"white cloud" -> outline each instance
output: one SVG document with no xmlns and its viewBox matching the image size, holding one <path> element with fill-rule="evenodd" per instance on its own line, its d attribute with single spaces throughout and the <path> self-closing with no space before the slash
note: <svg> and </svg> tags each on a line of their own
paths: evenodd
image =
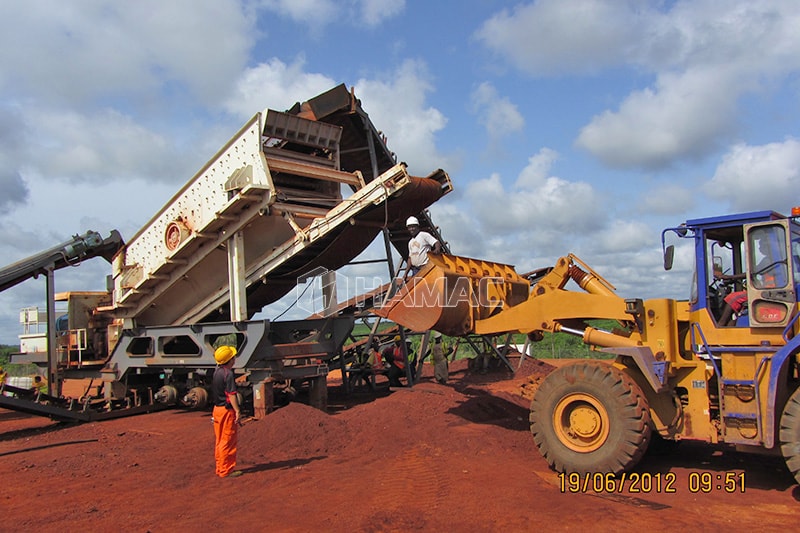
<svg viewBox="0 0 800 533">
<path fill-rule="evenodd" d="M 709 68 L 696 69 L 677 75 L 667 73 L 660 76 L 655 88 L 631 93 L 622 103 L 617 112 L 605 111 L 582 129 L 576 141 L 578 146 L 589 151 L 610 167 L 624 167 L 664 168 L 681 157 L 700 157 L 716 148 L 721 139 L 729 136 L 735 121 L 735 106 L 738 93 L 730 89 L 736 78 L 727 74 L 724 69 Z"/>
<path fill-rule="evenodd" d="M 677 184 L 669 183 L 664 183 L 644 193 L 642 197 L 641 213 L 650 214 L 665 214 L 669 215 L 677 213 L 689 212 L 696 205 L 696 192 Z"/>
<path fill-rule="evenodd" d="M 654 245 L 659 236 L 653 232 L 647 224 L 637 220 L 616 220 L 612 221 L 598 234 L 597 238 L 589 241 L 589 248 L 593 253 L 608 254 L 615 254 L 625 252 L 638 252 Z"/>
<path fill-rule="evenodd" d="M 784 73 L 798 67 L 800 60 L 797 55 L 800 42 L 796 30 L 800 15 L 796 4 L 779 0 L 741 0 L 731 1 L 709 0 L 683 0 L 670 5 L 660 13 L 651 12 L 642 21 L 644 28 L 641 41 L 631 48 L 631 61 L 654 70 L 699 68 L 704 65 L 713 66 L 728 65 L 745 73 Z"/>
<path fill-rule="evenodd" d="M 397 15 L 405 10 L 405 0 L 350 0 L 346 2 L 334 0 L 261 0 L 259 5 L 264 8 L 279 15 L 290 19 L 296 23 L 304 25 L 310 29 L 314 37 L 318 37 L 323 27 L 333 24 L 349 23 L 354 25 L 362 23 L 370 27 L 378 26 L 384 21 Z"/>
<path fill-rule="evenodd" d="M 307 25 L 315 30 L 333 22 L 337 17 L 337 6 L 335 0 L 261 0 L 260 5 L 265 8 L 298 23 Z"/>
<path fill-rule="evenodd" d="M 26 202 L 31 206 L 34 183 L 44 181 L 53 186 L 60 181 L 72 184 L 88 183 L 93 186 L 120 183 L 135 179 L 145 182 L 171 183 L 174 188 L 184 182 L 198 169 L 203 158 L 217 150 L 204 152 L 196 144 L 188 141 L 183 149 L 179 139 L 167 137 L 140 124 L 133 117 L 108 108 L 95 111 L 80 112 L 66 108 L 45 109 L 40 106 L 22 106 L 23 112 L 6 115 L 13 118 L 0 127 L 0 160 L 3 170 L 0 174 L 1 202 L 7 209 L 0 214 L 0 221 L 12 211 Z M 190 130 L 181 133 L 181 139 L 190 140 L 194 132 Z M 209 131 L 203 131 L 203 141 L 213 137 Z M 39 191 L 49 195 L 52 190 Z"/>
<path fill-rule="evenodd" d="M 479 122 L 485 127 L 491 143 L 495 143 L 508 136 L 523 129 L 525 124 L 524 118 L 516 106 L 508 98 L 499 96 L 495 87 L 490 82 L 483 82 L 471 93 L 471 103 L 478 115 Z"/>
<path fill-rule="evenodd" d="M 474 35 L 485 46 L 519 70 L 535 76 L 595 72 L 608 67 L 631 66 L 656 72 L 674 69 L 680 70 L 702 65 L 737 64 L 762 71 L 785 71 L 796 67 L 800 59 L 796 57 L 800 41 L 795 30 L 800 14 L 792 3 L 779 0 L 685 0 L 667 3 L 656 0 L 539 0 L 517 6 L 511 11 L 504 9 L 488 19 Z"/>
<path fill-rule="evenodd" d="M 624 1 L 568 0 L 540 0 L 532 3 L 518 5 L 511 10 L 505 9 L 491 17 L 475 34 L 477 39 L 521 71 L 534 75 L 547 75 L 580 72 L 594 72 L 604 67 L 618 64 L 621 58 L 626 56 L 632 43 L 636 41 L 642 29 L 640 10 L 641 2 Z"/>
<path fill-rule="evenodd" d="M 709 196 L 720 199 L 728 200 L 736 210 L 782 209 L 786 212 L 797 203 L 797 192 L 800 181 L 800 140 L 791 138 L 784 141 L 758 146 L 751 146 L 741 143 L 732 147 L 719 164 L 713 176 L 704 189 Z"/>
<path fill-rule="evenodd" d="M 252 22 L 235 0 L 179 0 L 168 2 L 149 0 L 122 3 L 93 0 L 77 3 L 40 0 L 28 2 L 0 2 L 0 73 L 0 86 L 6 91 L 35 96 L 53 102 L 83 102 L 91 105 L 94 100 L 112 97 L 145 106 L 158 105 L 153 94 L 162 89 L 168 89 L 185 98 L 188 94 L 205 103 L 213 102 L 227 92 L 230 82 L 245 64 L 251 43 Z"/>
<path fill-rule="evenodd" d="M 197 147 L 213 137 L 214 126 L 198 128 L 203 112 L 196 104 L 216 103 L 229 89 L 245 62 L 251 45 L 252 19 L 244 15 L 242 3 L 230 0 L 181 0 L 167 3 L 145 0 L 128 5 L 91 0 L 77 4 L 40 0 L 23 3 L 0 3 L 0 93 L 3 124 L 0 128 L 0 183 L 2 202 L 8 209 L 29 199 L 28 190 L 33 180 L 110 183 L 133 179 L 182 183 L 196 170 L 202 157 L 209 156 Z M 186 128 L 185 119 L 170 121 L 168 116 L 187 116 L 192 109 L 195 128 Z"/>
<path fill-rule="evenodd" d="M 556 259 L 569 253 L 576 254 L 617 288 L 618 294 L 624 297 L 683 297 L 688 287 L 685 271 L 680 273 L 680 279 L 676 286 L 677 276 L 663 274 L 659 233 L 644 220 L 623 219 L 616 215 L 612 203 L 587 182 L 567 180 L 553 175 L 552 171 L 559 154 L 552 149 L 544 148 L 530 158 L 511 186 L 506 185 L 498 174 L 470 183 L 462 198 L 448 198 L 434 207 L 435 220 L 442 225 L 442 235 L 450 241 L 454 253 L 514 265 L 518 273 L 553 265 Z"/>
<path fill-rule="evenodd" d="M 37 147 L 46 157 L 32 157 L 25 165 L 41 175 L 77 181 L 89 181 L 97 183 L 135 178 L 147 180 L 180 183 L 188 179 L 182 159 L 175 151 L 175 147 L 163 135 L 146 129 L 132 118 L 113 110 L 104 110 L 90 114 L 82 114 L 65 110 L 39 114 L 33 111 L 28 126 L 29 131 L 39 140 Z"/>
<path fill-rule="evenodd" d="M 371 121 L 386 134 L 389 148 L 397 153 L 400 161 L 408 163 L 410 173 L 417 175 L 425 175 L 438 168 L 453 168 L 452 156 L 437 152 L 435 140 L 436 133 L 445 127 L 448 119 L 437 109 L 427 105 L 426 96 L 434 89 L 426 66 L 422 61 L 406 60 L 397 70 L 377 79 L 360 79 L 355 85 L 355 91 L 370 116 Z"/>
<path fill-rule="evenodd" d="M 266 102 L 270 108 L 282 111 L 291 107 L 300 96 L 303 101 L 336 86 L 337 82 L 322 74 L 304 72 L 305 61 L 300 57 L 289 65 L 274 57 L 267 62 L 245 70 L 236 82 L 233 93 L 224 103 L 225 109 L 243 119 L 250 119 L 257 111 L 262 111 Z"/>
<path fill-rule="evenodd" d="M 476 257 L 482 257 L 486 255 L 480 223 L 471 211 L 469 205 L 451 196 L 431 206 L 431 215 L 435 223 L 439 225 L 441 234 L 453 253 L 457 255 Z M 482 237 L 476 239 L 476 233 Z"/>
<path fill-rule="evenodd" d="M 480 225 L 483 236 L 499 238 L 508 244 L 516 239 L 515 245 L 530 249 L 549 250 L 563 253 L 568 236 L 581 235 L 599 230 L 607 224 L 607 216 L 599 194 L 589 183 L 577 181 L 569 181 L 549 174 L 551 166 L 558 156 L 554 151 L 545 148 L 529 159 L 527 167 L 520 172 L 514 186 L 506 188 L 498 174 L 474 181 L 468 185 L 465 196 L 469 204 L 469 209 Z"/>
<path fill-rule="evenodd" d="M 29 179 L 30 198 L 26 206 L 5 213 L 0 220 L 0 257 L 9 262 L 17 260 L 64 241 L 74 234 L 81 234 L 90 229 L 97 231 L 106 237 L 112 229 L 118 229 L 124 238 L 128 239 L 152 217 L 173 195 L 185 179 L 177 183 L 154 183 L 131 177 L 121 184 L 115 181 L 101 182 L 68 182 L 47 177 L 33 176 Z M 37 213 L 37 217 L 46 215 L 47 219 L 31 218 L 30 213 Z"/>
<path fill-rule="evenodd" d="M 373 27 L 379 25 L 385 20 L 393 17 L 405 10 L 405 0 L 361 0 L 362 20 L 369 26 Z"/>
<path fill-rule="evenodd" d="M 25 135 L 20 135 L 24 130 L 24 120 L 20 109 L 16 106 L 6 106 L 0 105 L 0 192 L 0 210 L 9 209 L 12 205 L 23 202 L 27 198 L 28 188 L 15 161 L 26 152 Z"/>
<path fill-rule="evenodd" d="M 541 0 L 497 13 L 486 22 L 475 35 L 483 44 L 520 71 L 536 76 L 593 73 L 609 67 L 634 69 L 638 72 L 656 75 L 653 85 L 632 90 L 615 111 L 607 110 L 597 115 L 581 131 L 576 143 L 611 167 L 660 169 L 668 167 L 679 160 L 704 158 L 734 136 L 739 125 L 737 114 L 742 96 L 769 87 L 773 82 L 800 68 L 800 11 L 795 3 L 776 0 L 721 2 L 717 0 L 685 0 L 672 3 L 607 0 Z"/>
<path fill-rule="evenodd" d="M 533 189 L 539 187 L 545 182 L 549 175 L 550 170 L 557 160 L 560 155 L 554 150 L 546 147 L 541 149 L 537 154 L 529 158 L 527 166 L 520 172 L 516 182 L 516 187 L 524 189 Z"/>
</svg>

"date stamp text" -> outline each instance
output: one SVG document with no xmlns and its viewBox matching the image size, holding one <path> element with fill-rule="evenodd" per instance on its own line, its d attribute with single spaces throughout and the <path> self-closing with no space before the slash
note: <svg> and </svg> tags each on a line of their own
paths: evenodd
<svg viewBox="0 0 800 533">
<path fill-rule="evenodd" d="M 720 472 L 690 471 L 685 479 L 673 472 L 660 473 L 634 472 L 615 475 L 611 473 L 558 473 L 560 492 L 565 493 L 624 494 L 632 495 L 676 493 L 686 491 L 693 494 L 724 493 L 746 493 L 745 472 Z"/>
</svg>

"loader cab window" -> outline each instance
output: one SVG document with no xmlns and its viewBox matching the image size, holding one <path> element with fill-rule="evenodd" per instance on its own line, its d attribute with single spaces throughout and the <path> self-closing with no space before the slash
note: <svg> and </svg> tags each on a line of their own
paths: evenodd
<svg viewBox="0 0 800 533">
<path fill-rule="evenodd" d="M 756 228 L 748 233 L 749 245 L 749 262 L 752 267 L 750 274 L 750 281 L 755 289 L 772 289 L 784 287 L 788 282 L 788 264 L 785 227 L 778 225 L 770 225 Z"/>
<path fill-rule="evenodd" d="M 710 246 L 710 275 L 709 279 L 719 282 L 724 282 L 732 286 L 731 288 L 740 289 L 744 279 L 744 267 L 743 263 L 744 253 L 744 243 L 742 239 L 734 242 L 728 241 L 711 241 Z"/>
<path fill-rule="evenodd" d="M 707 231 L 705 235 L 706 299 L 706 306 L 717 324 L 722 325 L 732 325 L 735 321 L 732 312 L 742 309 L 731 309 L 729 301 L 734 295 L 742 294 L 745 284 L 745 265 L 744 239 L 741 226 L 734 226 Z"/>
</svg>

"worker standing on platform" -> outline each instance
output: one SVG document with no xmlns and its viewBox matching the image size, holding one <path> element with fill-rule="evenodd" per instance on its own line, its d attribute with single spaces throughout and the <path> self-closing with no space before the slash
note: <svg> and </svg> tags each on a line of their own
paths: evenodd
<svg viewBox="0 0 800 533">
<path fill-rule="evenodd" d="M 408 245 L 409 257 L 409 275 L 413 277 L 428 261 L 428 252 L 438 255 L 442 253 L 441 243 L 429 233 L 420 230 L 420 225 L 418 219 L 412 216 L 407 219 L 406 224 L 407 228 L 411 235 L 411 238 Z"/>
<path fill-rule="evenodd" d="M 234 374 L 233 366 L 237 352 L 235 347 L 229 346 L 221 346 L 215 350 L 214 355 L 217 365 L 212 379 L 213 419 L 215 438 L 215 451 L 216 475 L 220 477 L 236 477 L 242 475 L 242 470 L 235 471 L 238 439 L 238 428 L 241 418 L 241 414 Z"/>
</svg>

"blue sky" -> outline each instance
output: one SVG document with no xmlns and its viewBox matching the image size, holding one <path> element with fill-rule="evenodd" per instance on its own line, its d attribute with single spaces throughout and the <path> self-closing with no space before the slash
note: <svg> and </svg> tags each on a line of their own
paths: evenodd
<svg viewBox="0 0 800 533">
<path fill-rule="evenodd" d="M 611 281 L 624 297 L 686 297 L 689 289 L 688 250 L 679 254 L 676 272 L 661 270 L 659 230 L 691 218 L 764 208 L 786 213 L 800 201 L 800 108 L 800 3 L 781 0 L 551 0 L 523 1 L 285 0 L 57 1 L 0 2 L 0 264 L 4 266 L 92 228 L 106 236 L 113 228 L 129 239 L 253 114 L 266 108 L 283 110 L 341 83 L 353 88 L 375 125 L 387 135 L 390 148 L 419 176 L 443 167 L 451 176 L 456 190 L 430 210 L 454 253 L 514 264 L 522 271 L 552 264 L 556 258 L 572 251 Z M 44 303 L 43 280 L 33 280 L 0 294 L 0 343 L 16 343 L 19 308 Z M 56 274 L 58 290 L 102 290 L 110 266 L 98 259 Z M 371 275 L 370 267 L 350 268 L 347 275 Z M 379 256 L 382 246 L 372 246 L 364 255 Z M 264 314 L 278 315 L 285 301 Z"/>
</svg>

